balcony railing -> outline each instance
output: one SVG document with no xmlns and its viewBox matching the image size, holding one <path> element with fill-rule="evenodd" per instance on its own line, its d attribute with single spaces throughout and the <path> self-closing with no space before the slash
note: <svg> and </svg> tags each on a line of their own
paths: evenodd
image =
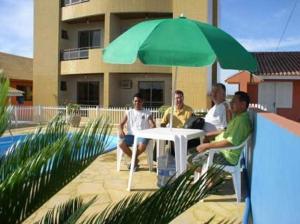
<svg viewBox="0 0 300 224">
<path fill-rule="evenodd" d="M 83 2 L 87 2 L 90 0 L 63 0 L 61 1 L 62 7 L 73 5 L 76 4 L 85 3 Z"/>
<path fill-rule="evenodd" d="M 61 51 L 61 55 L 60 57 L 62 61 L 70 60 L 87 59 L 89 58 L 89 49 L 101 48 L 98 46 L 96 46 L 94 47 L 77 48 L 71 49 L 65 49 Z"/>
</svg>

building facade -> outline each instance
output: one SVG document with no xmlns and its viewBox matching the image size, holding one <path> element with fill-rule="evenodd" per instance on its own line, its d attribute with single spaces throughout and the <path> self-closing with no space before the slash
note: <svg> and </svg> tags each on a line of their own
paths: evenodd
<svg viewBox="0 0 300 224">
<path fill-rule="evenodd" d="M 11 89 L 9 90 L 15 92 L 13 93 L 19 92 L 15 90 L 21 90 L 24 94 L 21 96 L 12 96 L 10 100 L 12 105 L 27 106 L 32 106 L 33 96 L 33 62 L 32 58 L 29 58 L 0 52 L 0 69 L 9 80 Z M 12 94 L 15 95 L 17 94 Z"/>
<path fill-rule="evenodd" d="M 260 104 L 266 107 L 268 111 L 276 113 L 282 116 L 299 122 L 300 120 L 300 52 L 293 51 L 295 52 L 256 52 L 252 54 L 257 58 L 258 65 L 258 69 L 253 75 L 246 71 L 242 71 L 230 77 L 225 81 L 230 84 L 239 84 L 239 90 L 247 92 L 251 98 L 251 102 Z"/>
<path fill-rule="evenodd" d="M 34 105 L 63 105 L 71 102 L 83 105 L 95 105 L 107 107 L 112 106 L 125 106 L 131 103 L 132 94 L 139 91 L 144 94 L 147 106 L 155 107 L 171 104 L 171 86 L 174 69 L 166 67 L 146 66 L 138 62 L 131 65 L 113 65 L 102 63 L 102 50 L 113 40 L 132 26 L 144 20 L 178 17 L 182 12 L 186 17 L 212 23 L 217 24 L 217 0 L 132 0 L 53 0 L 49 1 L 35 0 L 34 19 L 34 63 L 33 68 L 34 90 Z M 178 68 L 177 87 L 185 92 L 185 102 L 195 108 L 206 108 L 210 103 L 207 94 L 216 75 L 211 74 L 213 69 L 207 68 Z"/>
</svg>

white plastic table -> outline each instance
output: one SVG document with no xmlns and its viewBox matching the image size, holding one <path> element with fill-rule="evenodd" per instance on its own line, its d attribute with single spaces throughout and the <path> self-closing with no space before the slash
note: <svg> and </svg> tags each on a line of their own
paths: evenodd
<svg viewBox="0 0 300 224">
<path fill-rule="evenodd" d="M 135 138 L 134 139 L 134 143 L 132 148 L 132 152 L 131 167 L 129 177 L 127 190 L 131 191 L 131 187 L 133 175 L 133 170 L 135 162 L 137 150 L 137 138 L 141 137 L 142 138 L 157 140 L 157 158 L 159 155 L 159 143 L 161 140 L 174 141 L 175 153 L 176 176 L 178 176 L 186 170 L 187 166 L 187 142 L 191 139 L 200 138 L 201 144 L 205 134 L 203 130 L 194 129 L 172 128 L 173 129 L 167 128 L 154 128 L 152 129 L 148 129 L 139 131 L 134 133 Z"/>
</svg>

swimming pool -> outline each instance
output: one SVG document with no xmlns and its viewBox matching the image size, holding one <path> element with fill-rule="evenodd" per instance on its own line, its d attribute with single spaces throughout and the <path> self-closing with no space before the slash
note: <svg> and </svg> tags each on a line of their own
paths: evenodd
<svg viewBox="0 0 300 224">
<path fill-rule="evenodd" d="M 15 143 L 19 140 L 25 139 L 24 138 L 28 135 L 15 135 L 13 136 L 5 136 L 0 138 L 0 157 L 5 154 L 6 151 Z M 117 137 L 115 136 L 109 136 L 108 139 L 108 144 L 105 150 L 105 153 L 111 151 L 115 149 L 117 145 Z"/>
</svg>

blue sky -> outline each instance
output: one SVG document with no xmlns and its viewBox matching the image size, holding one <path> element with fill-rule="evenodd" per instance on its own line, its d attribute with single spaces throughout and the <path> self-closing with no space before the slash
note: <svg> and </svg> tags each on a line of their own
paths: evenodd
<svg viewBox="0 0 300 224">
<path fill-rule="evenodd" d="M 275 51 L 279 40 L 287 23 L 288 18 L 294 5 L 296 0 L 219 0 L 219 26 L 234 37 L 249 51 Z M 0 51 L 23 56 L 33 57 L 33 0 L 24 0 L 20 1 L 6 0 L 0 0 Z M 296 6 L 285 34 L 277 51 L 300 51 L 300 0 Z M 236 71 L 228 71 L 221 70 L 219 77 L 219 81 L 224 81 L 224 79 Z M 230 92 L 236 89 L 231 87 Z"/>
<path fill-rule="evenodd" d="M 300 51 L 300 0 L 297 0 L 296 7 L 289 22 L 285 33 L 277 50 L 278 43 L 286 25 L 290 14 L 295 4 L 296 0 L 219 0 L 220 13 L 219 14 L 219 27 L 230 34 L 235 38 L 249 51 Z M 238 71 L 228 70 L 220 70 L 219 75 L 219 81 L 223 82 L 229 76 L 236 73 Z M 228 85 L 230 94 L 231 93 L 238 89 L 236 85 Z"/>
</svg>

